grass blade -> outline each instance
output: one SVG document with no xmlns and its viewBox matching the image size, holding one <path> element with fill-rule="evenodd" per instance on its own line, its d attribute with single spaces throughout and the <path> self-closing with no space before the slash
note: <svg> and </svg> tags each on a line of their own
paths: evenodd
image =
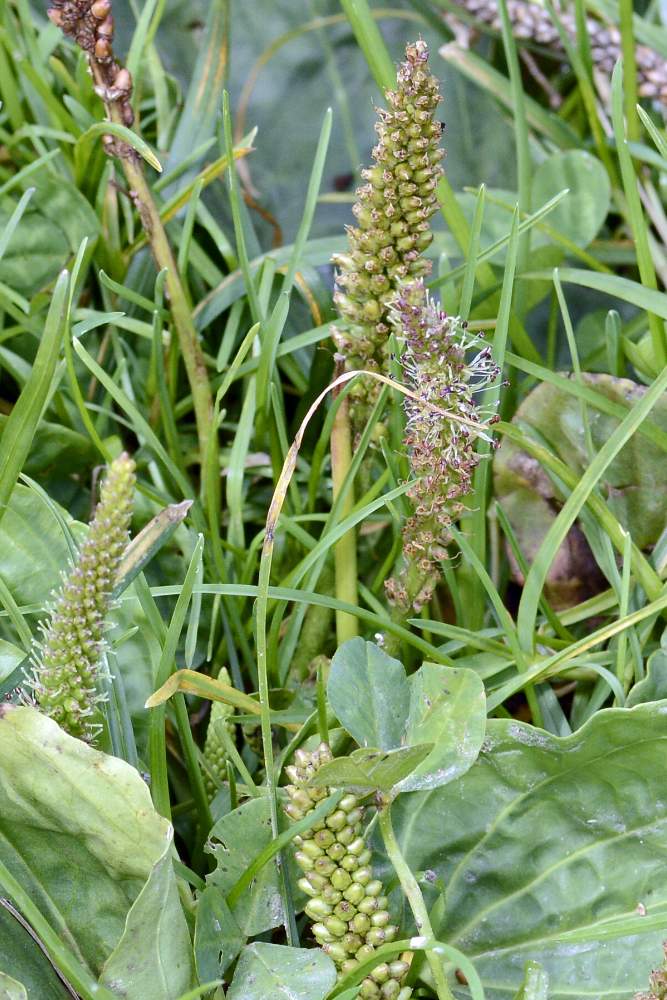
<svg viewBox="0 0 667 1000">
<path fill-rule="evenodd" d="M 28 379 L 5 424 L 1 440 L 3 463 L 0 473 L 0 521 L 4 514 L 18 477 L 30 450 L 44 406 L 48 399 L 52 381 L 57 365 L 63 333 L 63 328 L 67 305 L 67 296 L 69 281 L 69 273 L 63 270 L 57 280 L 39 347 Z"/>
</svg>

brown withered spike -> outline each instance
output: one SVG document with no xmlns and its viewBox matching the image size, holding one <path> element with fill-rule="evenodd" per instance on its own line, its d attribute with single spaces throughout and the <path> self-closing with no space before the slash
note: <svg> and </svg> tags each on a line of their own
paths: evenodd
<svg viewBox="0 0 667 1000">
<path fill-rule="evenodd" d="M 132 91 L 132 81 L 130 73 L 115 62 L 113 50 L 114 24 L 111 0 L 66 0 L 52 0 L 47 12 L 49 19 L 75 41 L 89 56 L 96 84 L 95 90 L 107 105 L 115 105 L 125 126 L 130 127 L 135 119 L 129 99 Z M 112 137 L 108 137 L 104 147 L 112 154 L 126 154 Z"/>
</svg>

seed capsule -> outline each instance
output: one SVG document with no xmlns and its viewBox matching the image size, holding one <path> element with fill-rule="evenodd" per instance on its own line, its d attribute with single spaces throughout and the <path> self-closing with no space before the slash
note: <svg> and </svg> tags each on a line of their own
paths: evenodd
<svg viewBox="0 0 667 1000">
<path fill-rule="evenodd" d="M 334 887 L 342 892 L 349 887 L 352 881 L 350 874 L 340 867 L 331 875 L 331 882 Z"/>
<path fill-rule="evenodd" d="M 390 972 L 392 978 L 399 980 L 405 977 L 410 967 L 408 963 L 403 961 L 397 960 L 389 964 Z"/>
<path fill-rule="evenodd" d="M 305 853 L 310 859 L 315 860 L 323 856 L 324 852 L 313 839 L 304 842 L 301 849 L 301 853 Z"/>
<path fill-rule="evenodd" d="M 365 894 L 363 886 L 356 882 L 353 882 L 343 893 L 344 897 L 352 903 L 358 906 L 365 898 Z"/>
<path fill-rule="evenodd" d="M 358 912 L 349 923 L 352 930 L 361 935 L 366 935 L 371 927 L 371 921 L 369 917 L 363 913 Z"/>
<path fill-rule="evenodd" d="M 347 931 L 347 923 L 336 916 L 331 916 L 326 918 L 323 922 L 327 930 L 336 937 L 343 937 Z"/>
<path fill-rule="evenodd" d="M 394 979 L 390 979 L 382 985 L 380 993 L 383 1000 L 395 1000 L 401 992 L 401 985 Z"/>
<path fill-rule="evenodd" d="M 349 932 L 343 936 L 342 942 L 348 953 L 353 954 L 358 957 L 358 953 L 363 945 L 363 940 L 357 933 Z"/>
<path fill-rule="evenodd" d="M 347 923 L 351 922 L 356 913 L 356 910 L 348 900 L 341 900 L 335 908 L 334 912 L 336 916 L 343 920 Z"/>
<path fill-rule="evenodd" d="M 110 59 L 112 55 L 112 48 L 107 38 L 99 38 L 95 43 L 94 51 L 95 57 L 99 62 L 104 62 Z"/>
<path fill-rule="evenodd" d="M 333 861 L 326 856 L 323 857 L 317 858 L 314 864 L 315 869 L 318 874 L 326 876 L 329 879 L 337 867 Z"/>
<path fill-rule="evenodd" d="M 371 973 L 371 977 L 376 983 L 381 984 L 385 983 L 390 977 L 390 969 L 388 964 L 382 963 L 375 968 Z"/>
<path fill-rule="evenodd" d="M 372 879 L 372 870 L 367 866 L 357 869 L 352 876 L 353 880 L 361 885 L 366 886 Z"/>
<path fill-rule="evenodd" d="M 95 0 L 90 9 L 93 16 L 98 20 L 105 20 L 112 10 L 111 0 Z"/>
<path fill-rule="evenodd" d="M 325 820 L 326 826 L 335 831 L 339 831 L 347 826 L 347 815 L 344 811 L 339 809 L 333 813 Z"/>
<path fill-rule="evenodd" d="M 312 899 L 306 904 L 305 911 L 314 921 L 322 920 L 327 917 L 332 913 L 332 907 L 319 897 L 317 897 Z"/>
<path fill-rule="evenodd" d="M 314 842 L 323 852 L 334 843 L 335 839 L 333 832 L 328 829 L 324 829 L 315 833 L 313 838 Z"/>
<path fill-rule="evenodd" d="M 331 957 L 335 964 L 341 968 L 349 962 L 349 956 L 343 944 L 339 941 L 336 941 L 330 944 L 325 944 L 322 949 L 327 954 Z"/>
<path fill-rule="evenodd" d="M 374 946 L 364 943 L 358 950 L 355 956 L 360 963 L 362 963 L 369 959 L 374 954 L 375 950 Z"/>
<path fill-rule="evenodd" d="M 323 923 L 317 922 L 312 925 L 312 932 L 320 944 L 328 943 L 332 943 L 335 939 L 331 933 Z"/>
<path fill-rule="evenodd" d="M 110 13 L 99 26 L 97 30 L 98 36 L 103 38 L 112 39 L 114 34 L 114 22 L 113 17 Z"/>
<path fill-rule="evenodd" d="M 314 887 L 308 879 L 304 877 L 298 880 L 297 884 L 300 890 L 310 897 L 315 897 L 319 895 L 319 890 Z"/>
<path fill-rule="evenodd" d="M 363 837 L 359 836 L 346 846 L 348 853 L 357 857 L 358 857 L 365 851 L 366 847 Z"/>
</svg>

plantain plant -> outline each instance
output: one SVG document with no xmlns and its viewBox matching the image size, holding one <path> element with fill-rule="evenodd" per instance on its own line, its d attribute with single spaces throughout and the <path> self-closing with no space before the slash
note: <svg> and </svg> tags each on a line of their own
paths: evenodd
<svg viewBox="0 0 667 1000">
<path fill-rule="evenodd" d="M 667 449 L 664 146 L 659 104 L 667 45 L 658 10 L 601 4 L 572 12 L 508 2 L 465 7 L 482 33 L 460 34 L 463 5 L 412 0 L 393 10 L 362 0 L 254 4 L 55 0 L 47 7 L 0 2 L 0 993 L 9 1000 L 224 1000 L 355 1000 L 537 1000 L 661 998 L 667 903 L 663 874 L 667 827 L 663 778 L 667 684 L 663 450 Z"/>
</svg>

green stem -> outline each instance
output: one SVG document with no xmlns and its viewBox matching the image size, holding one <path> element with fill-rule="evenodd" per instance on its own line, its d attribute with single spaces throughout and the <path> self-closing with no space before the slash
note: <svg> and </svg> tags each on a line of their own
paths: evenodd
<svg viewBox="0 0 667 1000">
<path fill-rule="evenodd" d="M 427 585 L 435 587 L 439 577 L 438 573 L 431 570 L 425 571 L 419 568 L 415 561 L 403 555 L 402 559 L 406 561 L 405 572 L 399 578 L 405 588 L 406 600 L 393 606 L 391 610 L 391 619 L 394 624 L 406 628 L 409 619 L 418 616 L 414 604 L 415 600 Z M 401 643 L 400 636 L 395 633 L 385 634 L 384 647 L 389 656 L 399 656 Z M 398 575 L 401 571 L 396 569 L 393 571 Z"/>
<path fill-rule="evenodd" d="M 204 357 L 192 317 L 191 309 L 182 284 L 177 264 L 164 225 L 136 153 L 128 147 L 125 154 L 120 159 L 133 201 L 138 209 L 142 224 L 147 236 L 159 271 L 166 269 L 166 286 L 172 317 L 192 394 L 203 474 L 212 422 L 213 405 L 210 385 Z M 107 113 L 112 122 L 123 124 L 117 105 L 112 102 L 105 102 Z M 94 58 L 90 62 L 96 83 L 104 89 L 104 79 Z"/>
<path fill-rule="evenodd" d="M 632 142 L 639 142 L 641 135 L 640 124 L 636 108 L 638 100 L 636 54 L 633 19 L 634 12 L 632 0 L 620 0 L 619 7 L 623 72 L 624 77 L 623 100 L 628 140 Z"/>
<path fill-rule="evenodd" d="M 333 503 L 335 504 L 349 473 L 352 460 L 351 433 L 347 398 L 343 398 L 337 409 L 331 433 L 331 455 L 333 490 Z M 350 529 L 334 546 L 335 580 L 335 595 L 337 599 L 354 605 L 358 605 L 356 534 L 354 529 Z M 336 611 L 336 629 L 338 645 L 358 635 L 358 622 L 356 617 L 341 611 Z M 353 512 L 354 502 L 353 490 L 349 488 L 339 507 L 339 518 L 343 519 Z"/>
<path fill-rule="evenodd" d="M 136 158 L 124 157 L 122 161 L 124 172 L 139 205 L 143 224 L 147 228 L 153 254 L 159 269 L 167 268 L 166 286 L 172 315 L 192 394 L 201 457 L 203 461 L 207 453 L 208 439 L 211 432 L 212 400 L 206 365 L 193 321 L 190 307 L 183 288 L 175 259 L 164 227 L 147 182 Z"/>
<path fill-rule="evenodd" d="M 391 816 L 391 803 L 388 803 L 378 811 L 379 824 L 388 857 L 393 866 L 414 917 L 419 935 L 433 940 L 434 936 L 426 906 L 418 883 L 402 854 L 394 832 Z M 425 953 L 434 978 L 438 1000 L 454 1000 L 441 960 L 436 954 L 429 950 Z"/>
<path fill-rule="evenodd" d="M 267 643 L 267 607 L 274 543 L 275 527 L 286 495 L 288 476 L 280 477 L 269 509 L 259 569 L 256 611 L 256 646 L 258 685 L 261 708 L 261 729 L 266 781 L 266 793 L 269 801 L 272 841 L 278 841 L 280 834 L 276 779 L 274 762 L 269 695 Z M 289 946 L 295 946 L 299 943 L 286 873 L 286 859 L 280 854 L 279 859 L 280 891 L 283 913 L 283 922 Z"/>
<path fill-rule="evenodd" d="M 341 4 L 376 81 L 382 91 L 395 88 L 396 83 L 396 69 L 384 42 L 367 0 L 341 0 Z"/>
<path fill-rule="evenodd" d="M 184 695 L 178 692 L 173 699 L 179 736 L 190 781 L 190 786 L 199 818 L 200 830 L 200 836 L 203 841 L 213 825 L 213 821 L 201 771 L 197 755 L 197 750 L 192 733 L 189 717 Z"/>
</svg>

